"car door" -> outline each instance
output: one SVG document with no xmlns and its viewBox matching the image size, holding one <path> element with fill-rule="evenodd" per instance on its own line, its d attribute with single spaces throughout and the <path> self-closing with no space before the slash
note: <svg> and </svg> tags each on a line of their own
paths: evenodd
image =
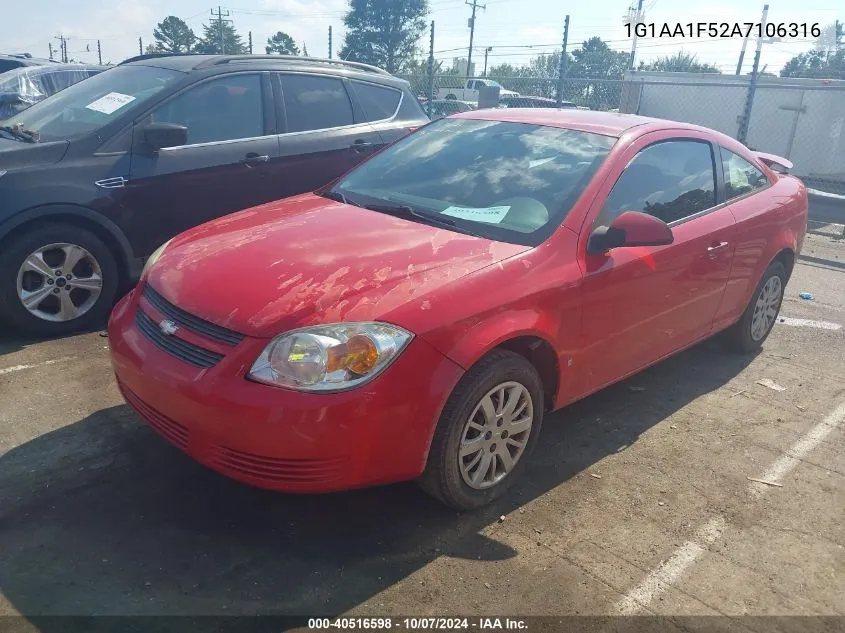
<svg viewBox="0 0 845 633">
<path fill-rule="evenodd" d="M 384 141 L 372 126 L 355 115 L 347 87 L 343 79 L 329 75 L 294 73 L 280 73 L 275 76 L 279 117 L 283 123 L 278 139 L 279 160 L 272 165 L 276 197 L 284 197 L 315 190 L 340 176 L 381 147 Z"/>
<path fill-rule="evenodd" d="M 226 214 L 272 200 L 275 190 L 271 176 L 271 162 L 279 157 L 269 73 L 229 73 L 211 78 L 192 85 L 159 105 L 148 115 L 136 122 L 129 180 L 125 193 L 124 204 L 131 207 L 137 222 L 144 225 L 136 233 L 145 237 L 137 248 L 146 255 L 169 237 L 198 224 Z M 187 127 L 188 139 L 185 145 L 152 151 L 144 144 L 143 127 L 152 122 L 180 124 Z"/>
<path fill-rule="evenodd" d="M 621 160 L 626 166 L 617 178 L 610 178 L 594 201 L 580 236 L 579 249 L 583 273 L 583 330 L 585 355 L 581 369 L 586 391 L 592 391 L 633 372 L 710 334 L 729 276 L 734 245 L 735 223 L 730 210 L 720 202 L 720 177 L 712 144 L 692 136 L 668 139 L 656 138 L 654 134 L 641 138 Z M 653 215 L 665 221 L 672 229 L 674 243 L 665 246 L 618 248 L 601 255 L 586 255 L 586 241 L 589 234 L 597 226 L 608 226 L 623 211 L 637 211 Z"/>
</svg>

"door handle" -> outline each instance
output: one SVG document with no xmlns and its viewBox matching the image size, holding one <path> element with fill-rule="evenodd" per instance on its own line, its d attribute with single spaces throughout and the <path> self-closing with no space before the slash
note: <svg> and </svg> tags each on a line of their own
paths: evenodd
<svg viewBox="0 0 845 633">
<path fill-rule="evenodd" d="M 708 246 L 707 250 L 709 254 L 720 251 L 726 248 L 730 244 L 727 242 L 715 242 Z"/>
<path fill-rule="evenodd" d="M 246 154 L 242 161 L 245 164 L 249 166 L 262 163 L 268 163 L 270 158 L 269 155 L 260 155 L 255 152 L 251 152 Z"/>
<path fill-rule="evenodd" d="M 359 139 L 354 141 L 354 142 L 351 146 L 352 149 L 357 152 L 363 150 L 375 147 L 375 143 L 368 142 L 361 139 Z"/>
</svg>

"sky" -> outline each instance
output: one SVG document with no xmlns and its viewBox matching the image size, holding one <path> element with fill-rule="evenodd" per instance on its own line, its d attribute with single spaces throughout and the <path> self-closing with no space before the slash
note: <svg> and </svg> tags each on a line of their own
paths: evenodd
<svg viewBox="0 0 845 633">
<path fill-rule="evenodd" d="M 48 42 L 58 51 L 58 34 L 67 36 L 70 57 L 87 62 L 97 62 L 97 39 L 101 42 L 104 62 L 117 62 L 138 52 L 138 37 L 144 46 L 153 41 L 152 32 L 157 22 L 172 14 L 184 19 L 199 36 L 213 8 L 204 0 L 0 0 L 0 14 L 14 14 L 14 19 L 0 20 L 0 53 L 28 52 L 35 56 L 48 56 Z M 551 52 L 560 48 L 565 12 L 570 12 L 569 49 L 591 36 L 600 36 L 614 49 L 630 52 L 631 46 L 624 24 L 628 9 L 628 0 L 597 0 L 566 3 L 547 0 L 485 0 L 486 8 L 477 12 L 473 57 L 479 75 L 483 62 L 483 49 L 490 46 L 489 64 L 522 64 L 541 52 Z M 328 55 L 328 26 L 332 26 L 335 56 L 343 41 L 343 17 L 349 0 L 232 0 L 233 4 L 221 5 L 245 40 L 251 30 L 256 52 L 262 52 L 265 40 L 279 29 L 288 33 L 313 56 Z M 756 0 L 717 1 L 697 4 L 684 0 L 644 0 L 644 21 L 659 25 L 694 22 L 759 22 L 763 3 Z M 675 38 L 647 38 L 639 38 L 637 60 L 647 61 L 681 51 L 695 54 L 699 61 L 714 64 L 724 72 L 734 72 L 742 43 L 741 39 Z M 466 57 L 470 34 L 467 22 L 472 10 L 461 0 L 430 0 L 431 13 L 428 19 L 435 21 L 435 57 L 450 66 L 454 57 Z M 771 0 L 768 21 L 778 23 L 820 23 L 823 27 L 838 18 L 845 22 L 845 4 L 839 0 Z M 764 44 L 760 65 L 775 73 L 793 56 L 814 47 L 814 40 L 802 37 Z M 753 60 L 753 43 L 745 57 L 744 71 L 749 71 Z M 428 55 L 428 34 L 420 40 L 421 58 Z"/>
</svg>

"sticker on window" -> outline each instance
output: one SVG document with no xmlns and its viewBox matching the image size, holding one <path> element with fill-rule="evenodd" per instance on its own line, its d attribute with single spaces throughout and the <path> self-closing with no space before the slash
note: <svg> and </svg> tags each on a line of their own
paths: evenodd
<svg viewBox="0 0 845 633">
<path fill-rule="evenodd" d="M 503 219 L 507 214 L 511 207 L 509 206 L 499 206 L 482 208 L 478 208 L 455 206 L 451 206 L 442 211 L 443 215 L 480 222 L 497 224 L 502 222 Z"/>
<path fill-rule="evenodd" d="M 131 102 L 135 100 L 134 96 L 127 95 L 115 92 L 111 92 L 89 104 L 85 108 L 109 115 Z"/>
</svg>

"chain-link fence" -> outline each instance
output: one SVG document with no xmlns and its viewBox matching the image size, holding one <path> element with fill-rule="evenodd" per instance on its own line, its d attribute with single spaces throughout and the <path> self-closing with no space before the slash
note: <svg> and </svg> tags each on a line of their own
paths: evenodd
<svg viewBox="0 0 845 633">
<path fill-rule="evenodd" d="M 493 76 L 469 79 L 455 75 L 434 75 L 433 80 L 427 75 L 402 75 L 411 85 L 412 90 L 421 100 L 428 99 L 430 86 L 434 99 L 452 99 L 477 104 L 479 99 L 479 90 L 475 87 L 468 87 L 469 82 L 494 83 L 500 87 L 500 100 L 502 104 L 511 107 L 540 107 L 544 105 L 555 107 L 560 85 L 558 78 L 526 77 L 509 77 Z M 596 110 L 615 110 L 619 108 L 623 83 L 621 79 L 609 79 L 573 78 L 567 77 L 563 81 L 561 95 L 563 105 L 574 106 Z M 522 96 L 522 100 L 514 98 Z M 550 100 L 546 104 L 543 100 Z"/>
</svg>

